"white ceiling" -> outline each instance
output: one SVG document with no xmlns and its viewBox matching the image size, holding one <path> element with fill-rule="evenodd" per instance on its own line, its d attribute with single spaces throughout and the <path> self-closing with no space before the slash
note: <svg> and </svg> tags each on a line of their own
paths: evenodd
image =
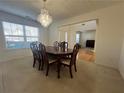
<svg viewBox="0 0 124 93">
<path fill-rule="evenodd" d="M 77 31 L 83 32 L 88 31 L 96 31 L 96 26 L 97 28 L 96 21 L 97 20 L 90 20 L 92 21 L 82 22 L 84 23 L 80 23 L 73 25 L 76 27 Z"/>
<path fill-rule="evenodd" d="M 102 8 L 114 5 L 114 4 L 118 4 L 119 3 L 124 2 L 124 0 L 47 0 L 47 1 L 46 5 L 51 15 L 55 19 L 63 19 L 75 16 L 81 14 L 88 12 L 89 12 Z M 0 0 L 0 10 L 12 13 L 18 15 L 26 17 L 27 16 L 31 18 L 36 20 L 37 16 L 40 12 L 41 7 L 42 9 L 43 1 L 41 0 Z"/>
</svg>

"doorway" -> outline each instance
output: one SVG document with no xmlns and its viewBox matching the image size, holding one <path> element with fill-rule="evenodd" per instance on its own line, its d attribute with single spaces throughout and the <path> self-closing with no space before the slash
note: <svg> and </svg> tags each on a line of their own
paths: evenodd
<svg viewBox="0 0 124 93">
<path fill-rule="evenodd" d="M 95 62 L 95 49 L 96 45 L 95 47 L 96 39 L 95 41 L 96 37 L 96 29 L 97 23 L 96 21 L 98 20 L 90 20 L 92 21 L 83 22 L 72 24 L 67 25 L 59 27 L 59 41 L 67 41 L 69 45 L 69 48 L 73 49 L 74 44 L 77 43 L 81 46 L 78 57 L 81 60 L 83 60 L 87 62 Z"/>
<path fill-rule="evenodd" d="M 77 24 L 78 31 L 76 31 L 76 43 L 78 43 L 81 47 L 79 51 L 78 59 L 80 60 L 84 60 L 86 62 L 95 62 L 95 45 L 96 39 L 95 41 L 96 37 L 96 20 L 91 20 L 93 21 L 89 21 Z"/>
</svg>

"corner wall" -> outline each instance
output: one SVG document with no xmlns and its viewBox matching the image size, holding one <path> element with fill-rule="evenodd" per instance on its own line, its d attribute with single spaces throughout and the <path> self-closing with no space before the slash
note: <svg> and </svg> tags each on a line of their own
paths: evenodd
<svg viewBox="0 0 124 93">
<path fill-rule="evenodd" d="M 124 79 L 124 12 L 122 12 L 123 14 L 122 13 L 123 19 L 123 24 L 122 22 L 123 26 L 122 30 L 123 32 L 123 41 L 121 51 L 121 53 L 119 65 L 119 70 L 121 74 L 123 77 Z M 124 5 L 123 8 L 124 10 Z"/>
<path fill-rule="evenodd" d="M 119 67 L 120 72 L 124 79 L 124 41 L 123 39 L 123 44 L 121 54 L 120 60 Z"/>
</svg>

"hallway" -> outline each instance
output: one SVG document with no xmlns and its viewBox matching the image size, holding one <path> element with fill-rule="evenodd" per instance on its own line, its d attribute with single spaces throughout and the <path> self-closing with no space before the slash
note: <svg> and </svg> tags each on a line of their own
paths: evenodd
<svg viewBox="0 0 124 93">
<path fill-rule="evenodd" d="M 87 62 L 95 62 L 95 52 L 89 49 L 84 48 L 79 50 L 78 59 L 83 60 Z"/>
</svg>

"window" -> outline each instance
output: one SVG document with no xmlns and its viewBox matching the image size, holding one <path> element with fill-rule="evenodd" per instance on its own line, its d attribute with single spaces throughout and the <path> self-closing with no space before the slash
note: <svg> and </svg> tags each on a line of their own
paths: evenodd
<svg viewBox="0 0 124 93">
<path fill-rule="evenodd" d="M 26 36 L 26 38 L 27 42 L 38 41 L 38 37 L 37 39 L 38 35 L 38 28 L 31 27 L 29 26 L 25 26 Z"/>
<path fill-rule="evenodd" d="M 76 43 L 80 43 L 80 33 L 76 33 Z"/>
<path fill-rule="evenodd" d="M 31 42 L 38 41 L 38 28 L 33 27 L 29 26 L 25 26 L 25 30 L 26 40 L 27 44 L 26 42 L 26 48 L 28 48 L 29 47 Z"/>
<path fill-rule="evenodd" d="M 23 26 L 18 24 L 9 23 L 7 22 L 3 22 L 4 33 L 5 37 L 6 45 L 7 48 L 24 48 L 24 37 Z"/>
<path fill-rule="evenodd" d="M 26 26 L 18 24 L 11 23 L 7 22 L 3 22 L 4 36 L 5 36 L 6 46 L 8 48 L 14 48 L 12 49 L 19 48 L 28 48 L 29 47 L 29 43 L 34 41 L 38 41 L 38 28 L 34 27 Z"/>
</svg>

